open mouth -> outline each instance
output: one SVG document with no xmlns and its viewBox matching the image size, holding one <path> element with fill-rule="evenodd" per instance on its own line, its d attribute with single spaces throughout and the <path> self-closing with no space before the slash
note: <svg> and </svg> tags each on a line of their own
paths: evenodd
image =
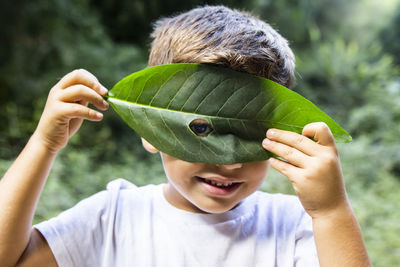
<svg viewBox="0 0 400 267">
<path fill-rule="evenodd" d="M 225 182 L 208 179 L 197 176 L 196 177 L 200 182 L 204 184 L 207 191 L 213 194 L 221 195 L 225 195 L 230 193 L 232 192 L 239 187 L 242 183 L 243 182 L 231 182 L 225 181 Z"/>
</svg>

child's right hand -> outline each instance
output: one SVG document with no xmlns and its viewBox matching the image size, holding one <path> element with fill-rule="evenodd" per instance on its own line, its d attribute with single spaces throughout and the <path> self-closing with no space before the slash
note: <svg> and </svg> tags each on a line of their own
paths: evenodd
<svg viewBox="0 0 400 267">
<path fill-rule="evenodd" d="M 105 87 L 101 85 L 95 76 L 86 70 L 81 69 L 73 71 L 65 76 L 51 89 L 42 115 L 37 128 L 34 134 L 35 138 L 50 151 L 56 153 L 61 149 L 67 145 L 68 141 L 79 128 L 81 126 L 83 119 L 94 121 L 99 121 L 103 119 L 103 114 L 88 107 L 89 102 L 101 110 L 107 110 L 109 105 L 103 98 L 108 92 Z"/>
</svg>

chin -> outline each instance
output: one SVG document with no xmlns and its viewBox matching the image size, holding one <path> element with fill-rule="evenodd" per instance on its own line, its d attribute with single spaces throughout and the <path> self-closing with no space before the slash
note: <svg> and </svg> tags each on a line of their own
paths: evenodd
<svg viewBox="0 0 400 267">
<path fill-rule="evenodd" d="M 228 206 L 224 205 L 219 205 L 213 204 L 215 205 L 207 205 L 197 206 L 197 208 L 205 213 L 214 214 L 218 214 L 226 212 L 232 209 L 237 206 L 237 204 Z"/>
</svg>

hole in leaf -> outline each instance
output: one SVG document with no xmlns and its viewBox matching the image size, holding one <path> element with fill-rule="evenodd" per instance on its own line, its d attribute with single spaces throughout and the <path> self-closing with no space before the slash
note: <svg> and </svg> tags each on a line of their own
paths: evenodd
<svg viewBox="0 0 400 267">
<path fill-rule="evenodd" d="M 194 119 L 189 125 L 190 129 L 194 132 L 193 133 L 197 135 L 197 136 L 204 137 L 208 136 L 213 130 L 213 129 L 209 123 L 205 120 L 201 119 Z"/>
</svg>

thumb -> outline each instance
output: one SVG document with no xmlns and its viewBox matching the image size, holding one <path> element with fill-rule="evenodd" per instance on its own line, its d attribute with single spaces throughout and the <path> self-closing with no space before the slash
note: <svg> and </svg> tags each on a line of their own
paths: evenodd
<svg viewBox="0 0 400 267">
<path fill-rule="evenodd" d="M 332 134 L 329 128 L 326 123 L 322 122 L 316 122 L 308 124 L 303 128 L 302 133 L 302 135 L 306 136 L 313 139 L 314 140 L 319 144 L 326 146 L 335 146 L 335 142 Z"/>
</svg>

